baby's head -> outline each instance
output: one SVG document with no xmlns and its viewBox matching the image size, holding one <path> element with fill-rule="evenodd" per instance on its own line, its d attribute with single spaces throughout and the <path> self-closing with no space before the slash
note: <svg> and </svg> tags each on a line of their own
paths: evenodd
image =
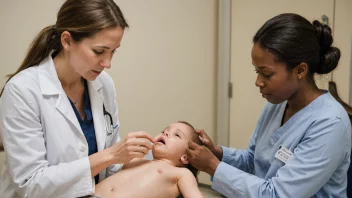
<svg viewBox="0 0 352 198">
<path fill-rule="evenodd" d="M 197 178 L 198 170 L 190 164 L 187 157 L 186 150 L 188 147 L 188 142 L 191 140 L 197 144 L 202 146 L 202 142 L 200 140 L 196 131 L 192 125 L 184 121 L 180 121 L 170 125 L 162 131 L 162 133 L 155 138 L 155 143 L 152 151 L 155 159 L 165 159 L 169 160 L 178 167 L 187 167 L 192 173 Z"/>
</svg>

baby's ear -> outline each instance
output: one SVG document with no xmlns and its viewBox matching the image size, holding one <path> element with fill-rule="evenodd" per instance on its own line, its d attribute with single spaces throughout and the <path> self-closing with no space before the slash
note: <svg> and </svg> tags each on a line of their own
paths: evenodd
<svg viewBox="0 0 352 198">
<path fill-rule="evenodd" d="M 189 163 L 187 156 L 188 155 L 183 155 L 181 158 L 181 162 L 186 165 L 186 164 L 190 164 Z"/>
</svg>

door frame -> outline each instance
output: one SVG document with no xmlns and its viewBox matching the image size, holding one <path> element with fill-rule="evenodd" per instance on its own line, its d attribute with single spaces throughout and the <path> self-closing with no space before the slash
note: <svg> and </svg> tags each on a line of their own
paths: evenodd
<svg viewBox="0 0 352 198">
<path fill-rule="evenodd" d="M 215 142 L 219 145 L 225 146 L 229 146 L 230 108 L 230 100 L 232 89 L 230 85 L 231 81 L 231 16 L 231 0 L 222 0 L 218 2 L 218 51 L 217 61 L 218 65 L 217 84 L 217 108 L 216 123 Z"/>
</svg>

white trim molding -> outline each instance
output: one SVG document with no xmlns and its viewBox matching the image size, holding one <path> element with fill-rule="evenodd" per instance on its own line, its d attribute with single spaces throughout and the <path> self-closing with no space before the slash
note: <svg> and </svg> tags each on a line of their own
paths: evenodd
<svg viewBox="0 0 352 198">
<path fill-rule="evenodd" d="M 218 6 L 218 55 L 217 59 L 218 64 L 217 95 L 217 110 L 216 133 L 215 131 L 216 139 L 216 144 L 224 146 L 229 146 L 229 125 L 230 109 L 229 86 L 230 81 L 231 61 L 231 0 L 220 0 Z"/>
</svg>

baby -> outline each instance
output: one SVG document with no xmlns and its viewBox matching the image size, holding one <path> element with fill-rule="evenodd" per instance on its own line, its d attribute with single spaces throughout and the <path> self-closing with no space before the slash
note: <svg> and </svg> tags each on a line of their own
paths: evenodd
<svg viewBox="0 0 352 198">
<path fill-rule="evenodd" d="M 197 183 L 197 178 L 198 170 L 193 167 L 187 159 L 186 150 L 188 146 L 188 141 L 191 140 L 201 145 L 198 135 L 192 125 L 186 122 L 181 121 L 172 124 L 162 131 L 160 135 L 155 138 L 155 142 L 152 151 L 154 160 L 136 159 L 131 160 L 128 164 L 124 164 L 122 170 L 107 178 L 95 186 L 95 196 L 105 198 L 135 198 L 139 197 L 148 198 L 161 198 L 178 197 L 181 193 L 184 198 L 196 198 L 203 197 L 199 190 Z"/>
</svg>

